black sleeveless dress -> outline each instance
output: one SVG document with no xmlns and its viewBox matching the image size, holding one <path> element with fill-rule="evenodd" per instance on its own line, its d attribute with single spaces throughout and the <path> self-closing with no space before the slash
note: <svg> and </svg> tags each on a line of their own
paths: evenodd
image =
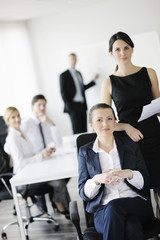
<svg viewBox="0 0 160 240">
<path fill-rule="evenodd" d="M 143 140 L 139 142 L 148 170 L 151 176 L 151 186 L 157 186 L 157 182 L 156 180 L 160 173 L 160 124 L 158 119 L 156 115 L 149 118 L 140 122 L 137 122 L 140 117 L 142 110 L 143 106 L 150 103 L 153 99 L 151 87 L 151 82 L 146 68 L 142 67 L 138 72 L 124 77 L 120 77 L 113 75 L 110 76 L 112 88 L 112 98 L 115 104 L 120 122 L 124 123 L 128 123 L 141 131 L 144 136 Z"/>
</svg>

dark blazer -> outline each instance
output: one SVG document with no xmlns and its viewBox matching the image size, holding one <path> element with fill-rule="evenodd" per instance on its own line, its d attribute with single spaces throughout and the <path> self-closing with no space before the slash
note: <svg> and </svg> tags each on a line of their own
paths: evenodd
<svg viewBox="0 0 160 240">
<path fill-rule="evenodd" d="M 73 103 L 73 99 L 76 93 L 76 88 L 74 82 L 74 81 L 71 74 L 69 70 L 68 70 L 60 74 L 60 89 L 62 98 L 64 102 L 64 112 L 68 112 L 69 113 L 71 111 Z M 85 90 L 86 90 L 91 87 L 95 85 L 95 83 L 93 80 L 86 85 L 82 84 L 82 92 L 84 99 L 84 103 L 87 110 L 87 106 L 85 94 Z M 81 75 L 82 81 L 83 84 L 83 78 L 80 72 L 77 72 Z"/>
<path fill-rule="evenodd" d="M 115 132 L 114 135 L 120 160 L 121 168 L 124 169 L 139 170 L 142 175 L 144 179 L 144 186 L 142 190 L 140 190 L 136 188 L 132 185 L 125 179 L 126 184 L 133 190 L 145 198 L 149 200 L 150 199 L 149 194 L 149 183 L 150 185 L 149 175 L 146 167 L 139 147 L 137 143 L 133 142 L 124 132 Z M 84 186 L 87 180 L 92 178 L 97 174 L 98 174 L 102 173 L 99 160 L 99 155 L 92 150 L 94 141 L 89 143 L 81 147 L 79 151 L 79 178 L 78 182 L 79 188 L 79 193 L 82 199 L 87 202 L 86 208 L 87 212 L 92 213 L 94 213 L 96 210 L 100 205 L 100 204 L 104 189 L 104 184 L 101 184 L 101 186 L 97 195 L 92 199 L 87 198 L 84 193 Z"/>
</svg>

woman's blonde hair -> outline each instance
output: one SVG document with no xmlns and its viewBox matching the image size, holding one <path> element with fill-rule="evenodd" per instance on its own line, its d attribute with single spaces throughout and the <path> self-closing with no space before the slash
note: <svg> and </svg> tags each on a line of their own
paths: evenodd
<svg viewBox="0 0 160 240">
<path fill-rule="evenodd" d="M 9 107 L 5 110 L 4 117 L 3 117 L 7 125 L 8 125 L 8 122 L 10 117 L 14 111 L 18 111 L 19 112 L 17 108 L 12 106 Z"/>
</svg>

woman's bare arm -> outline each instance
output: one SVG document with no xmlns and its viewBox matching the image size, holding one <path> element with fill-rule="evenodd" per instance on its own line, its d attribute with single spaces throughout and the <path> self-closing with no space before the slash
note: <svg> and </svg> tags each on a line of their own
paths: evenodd
<svg viewBox="0 0 160 240">
<path fill-rule="evenodd" d="M 149 75 L 152 86 L 152 89 L 153 99 L 159 98 L 160 96 L 159 86 L 158 81 L 157 75 L 154 69 L 150 68 L 147 68 L 148 74 Z M 157 114 L 160 116 L 160 113 Z"/>
<path fill-rule="evenodd" d="M 129 124 L 125 123 L 117 123 L 115 129 L 115 131 L 125 131 L 130 138 L 134 141 L 137 142 L 143 138 L 143 134 L 137 129 L 133 127 Z M 101 102 L 104 103 L 105 103 L 111 106 L 112 104 L 111 94 L 112 90 L 111 86 L 111 82 L 110 78 L 107 78 L 107 79 L 103 81 L 101 88 Z"/>
</svg>

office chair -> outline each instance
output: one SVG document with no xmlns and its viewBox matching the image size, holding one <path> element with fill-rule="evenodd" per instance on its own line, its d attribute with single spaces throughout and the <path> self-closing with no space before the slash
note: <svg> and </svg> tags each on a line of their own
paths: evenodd
<svg viewBox="0 0 160 240">
<path fill-rule="evenodd" d="M 53 192 L 53 188 L 50 186 L 45 184 L 44 187 L 37 187 L 36 189 L 32 187 L 32 184 L 28 184 L 30 185 L 25 185 L 25 187 L 23 191 L 20 191 L 20 193 L 23 199 L 25 199 L 25 207 L 26 211 L 25 224 L 25 231 L 26 239 L 28 240 L 29 238 L 28 232 L 28 228 L 30 224 L 36 221 L 45 221 L 49 223 L 53 223 L 53 229 L 57 232 L 59 228 L 59 224 L 57 220 L 52 217 L 53 210 L 49 197 L 49 193 L 51 193 Z M 47 204 L 47 210 L 45 213 L 48 216 L 44 217 L 43 215 L 44 213 L 38 214 L 40 215 L 32 216 L 31 212 L 31 208 L 33 205 L 29 203 L 29 198 L 31 198 L 35 196 L 45 196 Z"/>
<path fill-rule="evenodd" d="M 11 173 L 4 173 L 0 174 L 0 203 L 3 200 L 8 200 L 13 199 L 12 196 L 11 190 L 9 186 L 8 187 L 9 183 L 9 179 L 14 175 Z M 2 239 L 7 239 L 7 235 L 5 233 L 5 229 L 12 225 L 19 223 L 16 221 L 18 220 L 11 222 L 5 225 L 2 229 L 1 235 Z"/>
<path fill-rule="evenodd" d="M 94 227 L 94 219 L 93 214 L 87 213 L 85 209 L 86 204 L 87 203 L 83 202 L 84 206 L 85 217 L 86 223 L 87 228 L 85 229 L 83 233 L 82 233 L 80 225 L 80 220 L 77 203 L 76 201 L 72 201 L 71 203 L 70 201 L 70 216 L 71 220 L 75 227 L 77 231 L 78 239 L 81 240 L 103 240 L 103 235 L 97 232 L 95 228 Z M 155 237 L 158 237 L 158 234 L 160 234 L 160 219 L 154 217 L 154 219 L 143 226 L 144 240 Z M 77 147 L 78 153 L 80 147 L 90 142 L 95 140 L 96 136 L 96 134 L 94 133 L 87 133 L 79 136 L 78 135 L 77 142 Z M 160 184 L 160 177 L 158 175 L 157 177 L 157 181 L 159 181 L 159 186 Z"/>
<path fill-rule="evenodd" d="M 26 216 L 22 218 L 25 223 L 25 231 L 26 239 L 29 239 L 28 232 L 28 230 L 29 224 L 35 221 L 46 221 L 49 223 L 53 223 L 53 228 L 56 232 L 59 228 L 59 224 L 52 216 L 53 213 L 49 198 L 49 193 L 53 192 L 53 191 L 52 187 L 47 185 L 43 188 L 39 187 L 40 188 L 33 188 L 31 184 L 30 185 L 26 185 L 23 190 L 19 192 L 20 196 L 25 200 L 25 204 Z M 0 201 L 3 200 L 8 200 L 13 198 L 12 195 L 9 179 L 13 176 L 12 169 L 10 166 L 10 159 L 7 153 L 4 152 L 3 148 L 7 134 L 7 126 L 2 116 L 0 116 L 0 169 Z M 42 217 L 43 213 L 36 216 L 32 216 L 31 211 L 30 209 L 32 205 L 29 202 L 29 198 L 33 199 L 35 195 L 38 196 L 45 196 L 47 205 L 47 212 L 46 210 L 47 217 Z M 5 231 L 10 225 L 17 224 L 17 220 L 4 226 L 1 233 L 2 239 L 7 239 L 7 235 Z"/>
<path fill-rule="evenodd" d="M 6 125 L 4 120 L 3 117 L 4 116 L 0 116 L 0 141 L 2 145 L 3 146 L 4 146 L 6 137 L 7 137 L 7 125 Z"/>
<path fill-rule="evenodd" d="M 19 196 L 20 194 L 21 198 L 25 200 L 25 204 L 26 216 L 22 218 L 25 224 L 24 226 L 25 230 L 26 239 L 28 240 L 29 239 L 28 230 L 29 224 L 36 221 L 45 221 L 49 223 L 53 223 L 53 228 L 56 232 L 59 228 L 59 223 L 51 216 L 51 212 L 48 205 L 47 211 L 48 210 L 46 213 L 47 215 L 46 217 L 42 217 L 43 213 L 36 216 L 32 216 L 31 212 L 31 208 L 33 205 L 34 204 L 30 204 L 29 199 L 36 195 L 40 196 L 45 195 L 47 199 L 48 197 L 48 193 L 54 190 L 49 186 L 48 185 L 43 188 L 40 187 L 36 189 L 31 187 L 33 186 L 31 185 L 26 185 L 23 191 L 20 191 Z M 1 174 L 0 175 L 0 201 L 5 200 L 13 199 L 10 185 L 9 180 L 13 175 L 12 173 L 3 173 Z M 1 235 L 2 239 L 7 239 L 6 229 L 10 226 L 16 224 L 18 224 L 17 220 L 15 221 L 7 224 L 2 228 Z"/>
<path fill-rule="evenodd" d="M 8 129 L 7 131 L 8 128 L 4 121 L 3 116 L 0 116 L 0 151 L 2 152 L 4 159 L 5 157 L 6 163 L 6 168 L 7 172 L 12 172 L 12 167 L 10 165 L 10 158 L 9 156 L 3 149 L 5 142 L 8 132 L 7 133 Z"/>
</svg>

